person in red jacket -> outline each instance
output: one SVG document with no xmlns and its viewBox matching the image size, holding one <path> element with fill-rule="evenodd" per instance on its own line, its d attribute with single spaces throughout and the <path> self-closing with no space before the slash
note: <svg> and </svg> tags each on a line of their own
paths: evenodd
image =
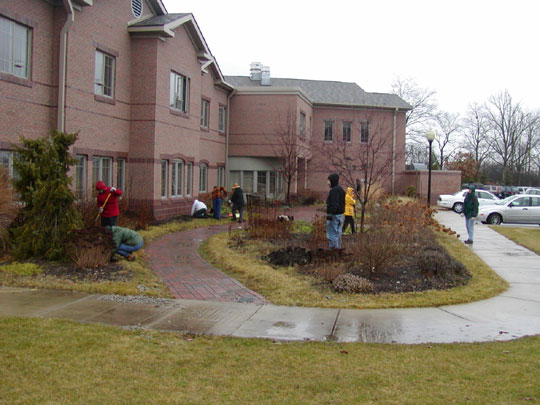
<svg viewBox="0 0 540 405">
<path fill-rule="evenodd" d="M 101 226 L 116 226 L 116 221 L 119 214 L 119 210 L 117 198 L 122 195 L 122 191 L 114 187 L 107 187 L 102 181 L 98 181 L 96 185 L 96 189 L 98 190 L 97 200 L 97 204 L 101 218 Z"/>
</svg>

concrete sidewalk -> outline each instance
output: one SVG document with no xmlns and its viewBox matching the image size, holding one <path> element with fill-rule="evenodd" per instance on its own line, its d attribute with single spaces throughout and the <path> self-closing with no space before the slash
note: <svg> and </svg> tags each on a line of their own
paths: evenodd
<svg viewBox="0 0 540 405">
<path fill-rule="evenodd" d="M 347 310 L 273 306 L 275 305 L 191 300 L 176 300 L 163 304 L 140 304 L 111 301 L 107 297 L 74 292 L 21 289 L 0 287 L 0 316 L 37 316 L 69 319 L 82 322 L 93 322 L 113 325 L 226 336 L 269 338 L 273 339 L 359 342 L 432 343 L 471 342 L 506 340 L 540 333 L 540 261 L 537 255 L 517 245 L 482 224 L 475 227 L 475 244 L 470 248 L 511 284 L 510 288 L 498 297 L 467 304 L 434 308 L 362 310 Z M 460 233 L 464 240 L 466 236 L 464 219 L 450 211 L 442 211 L 435 216 L 438 221 Z"/>
</svg>

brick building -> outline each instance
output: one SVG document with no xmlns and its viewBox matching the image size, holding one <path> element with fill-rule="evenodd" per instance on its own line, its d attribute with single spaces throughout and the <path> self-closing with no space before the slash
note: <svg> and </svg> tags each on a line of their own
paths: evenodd
<svg viewBox="0 0 540 405">
<path fill-rule="evenodd" d="M 283 196 L 284 186 L 274 145 L 277 125 L 292 113 L 299 134 L 314 145 L 330 141 L 328 135 L 350 136 L 352 144 L 361 144 L 369 132 L 368 122 L 356 119 L 360 112 L 370 111 L 371 125 L 381 119 L 391 126 L 393 160 L 391 182 L 385 186 L 391 190 L 403 183 L 404 165 L 401 152 L 405 141 L 404 114 L 410 107 L 395 95 L 367 93 L 354 83 L 328 82 L 270 78 L 268 69 L 258 64 L 253 65 L 251 75 L 244 77 L 224 77 L 192 14 L 168 14 L 161 0 L 0 0 L 0 115 L 3 124 L 0 128 L 0 162 L 12 170 L 13 146 L 21 135 L 32 138 L 43 136 L 52 128 L 79 134 L 72 151 L 77 160 L 73 172 L 76 195 L 81 198 L 90 198 L 97 180 L 122 188 L 129 201 L 149 203 L 157 219 L 189 212 L 193 199 L 217 185 L 229 186 L 234 182 L 241 183 L 246 192 L 265 192 L 276 199 Z M 309 189 L 322 192 L 326 190 L 326 171 L 318 163 L 322 159 L 311 150 L 305 149 L 299 156 L 299 169 L 293 192 Z"/>
</svg>

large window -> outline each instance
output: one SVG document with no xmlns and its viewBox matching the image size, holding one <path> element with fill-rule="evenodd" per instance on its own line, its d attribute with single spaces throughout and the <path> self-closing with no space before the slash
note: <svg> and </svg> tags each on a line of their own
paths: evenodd
<svg viewBox="0 0 540 405">
<path fill-rule="evenodd" d="M 252 171 L 243 171 L 243 180 L 242 187 L 244 192 L 247 193 L 253 193 L 254 189 L 254 172 Z"/>
<path fill-rule="evenodd" d="M 367 143 L 369 139 L 369 128 L 370 126 L 368 122 L 362 122 L 361 125 L 361 134 L 360 141 L 363 143 Z"/>
<path fill-rule="evenodd" d="M 118 159 L 117 160 L 117 178 L 116 187 L 120 189 L 125 194 L 126 190 L 125 189 L 126 182 L 125 184 L 126 174 L 126 159 L 124 158 L 120 158 Z"/>
<path fill-rule="evenodd" d="M 207 181 L 208 167 L 205 163 L 201 163 L 199 167 L 200 171 L 199 182 L 199 192 L 207 192 L 208 188 L 207 187 Z"/>
<path fill-rule="evenodd" d="M 183 195 L 184 168 L 184 162 L 181 160 L 175 160 L 172 162 L 171 181 L 171 196 L 179 196 Z"/>
<path fill-rule="evenodd" d="M 76 162 L 75 185 L 75 193 L 76 197 L 80 200 L 84 200 L 86 196 L 87 162 L 87 157 L 83 155 L 76 155 Z"/>
<path fill-rule="evenodd" d="M 225 132 L 226 120 L 226 109 L 227 108 L 219 106 L 218 117 L 218 131 L 221 132 Z"/>
<path fill-rule="evenodd" d="M 0 150 L 0 166 L 5 167 L 8 171 L 10 177 L 14 179 L 18 179 L 18 176 L 13 164 L 14 152 L 10 151 L 2 150 Z"/>
<path fill-rule="evenodd" d="M 98 181 L 103 181 L 109 187 L 112 183 L 112 158 L 108 157 L 104 157 L 94 156 L 92 161 L 93 163 L 93 185 L 95 186 Z"/>
<path fill-rule="evenodd" d="M 201 102 L 201 117 L 200 126 L 204 128 L 208 128 L 209 126 L 209 113 L 210 103 L 208 100 L 202 99 Z"/>
<path fill-rule="evenodd" d="M 257 174 L 257 192 L 260 193 L 266 193 L 267 191 L 267 172 L 265 171 L 258 171 Z"/>
<path fill-rule="evenodd" d="M 332 121 L 324 121 L 324 141 L 331 142 L 333 139 L 333 130 L 334 122 Z"/>
<path fill-rule="evenodd" d="M 30 71 L 31 33 L 31 29 L 0 16 L 0 71 L 24 78 L 29 79 L 30 75 Z"/>
<path fill-rule="evenodd" d="M 95 60 L 95 94 L 108 97 L 114 97 L 115 63 L 115 57 L 96 49 Z"/>
<path fill-rule="evenodd" d="M 351 142 L 351 133 L 352 123 L 348 121 L 344 121 L 343 124 L 343 141 L 349 143 Z"/>
<path fill-rule="evenodd" d="M 305 113 L 301 112 L 300 113 L 299 128 L 300 136 L 305 136 L 306 126 L 306 117 Z"/>
<path fill-rule="evenodd" d="M 225 182 L 225 177 L 224 172 L 225 174 L 225 168 L 221 166 L 217 168 L 217 185 L 220 186 L 224 186 Z"/>
<path fill-rule="evenodd" d="M 186 195 L 191 196 L 192 194 L 193 174 L 193 163 L 189 161 L 186 165 Z"/>
<path fill-rule="evenodd" d="M 168 160 L 161 160 L 161 197 L 167 197 L 167 193 L 168 175 Z"/>
<path fill-rule="evenodd" d="M 171 72 L 170 79 L 170 107 L 185 113 L 189 112 L 188 111 L 189 95 L 189 79 L 185 76 L 178 74 L 174 72 Z"/>
</svg>

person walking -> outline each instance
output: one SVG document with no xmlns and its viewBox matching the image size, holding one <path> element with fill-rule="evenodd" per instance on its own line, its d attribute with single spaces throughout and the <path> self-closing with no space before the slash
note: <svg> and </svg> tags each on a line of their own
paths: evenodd
<svg viewBox="0 0 540 405">
<path fill-rule="evenodd" d="M 101 218 L 101 226 L 115 226 L 119 213 L 119 209 L 117 197 L 122 196 L 122 191 L 114 187 L 107 187 L 103 181 L 97 181 L 96 188 L 98 192 L 97 197 L 97 204 L 99 211 L 99 215 Z"/>
<path fill-rule="evenodd" d="M 204 218 L 208 217 L 207 208 L 206 204 L 204 202 L 200 201 L 196 198 L 193 204 L 191 212 L 191 216 L 195 218 Z"/>
<path fill-rule="evenodd" d="M 220 220 L 221 218 L 221 211 L 223 198 L 227 196 L 227 192 L 225 188 L 221 186 L 220 186 L 215 185 L 213 189 L 211 195 L 212 199 L 212 203 L 213 217 L 216 219 Z"/>
<path fill-rule="evenodd" d="M 115 254 L 116 253 L 124 257 L 129 261 L 134 261 L 135 257 L 131 254 L 141 249 L 143 245 L 143 238 L 136 232 L 130 229 L 121 227 L 113 226 L 107 226 L 106 228 L 111 230 L 113 235 L 113 239 L 116 246 Z"/>
<path fill-rule="evenodd" d="M 466 194 L 464 202 L 464 212 L 466 227 L 468 234 L 468 239 L 463 243 L 468 244 L 473 244 L 474 228 L 474 224 L 476 216 L 478 215 L 479 205 L 478 199 L 475 193 L 475 185 L 470 185 Z"/>
<path fill-rule="evenodd" d="M 327 199 L 326 235 L 329 242 L 329 249 L 341 249 L 342 233 L 342 229 L 344 220 L 345 204 L 345 192 L 339 184 L 339 175 L 335 173 L 328 176 L 328 183 L 330 190 Z"/>
<path fill-rule="evenodd" d="M 242 188 L 235 182 L 232 187 L 233 193 L 230 200 L 232 204 L 231 210 L 233 215 L 232 220 L 234 221 L 236 218 L 236 211 L 240 212 L 239 213 L 239 217 L 238 221 L 239 223 L 244 222 L 243 217 L 244 197 Z"/>
<path fill-rule="evenodd" d="M 354 217 L 355 211 L 354 213 L 355 208 L 354 189 L 348 186 L 345 198 L 345 203 L 344 222 L 343 226 L 342 233 L 344 233 L 350 224 L 351 229 L 351 233 L 354 234 L 355 232 L 355 224 Z"/>
</svg>

